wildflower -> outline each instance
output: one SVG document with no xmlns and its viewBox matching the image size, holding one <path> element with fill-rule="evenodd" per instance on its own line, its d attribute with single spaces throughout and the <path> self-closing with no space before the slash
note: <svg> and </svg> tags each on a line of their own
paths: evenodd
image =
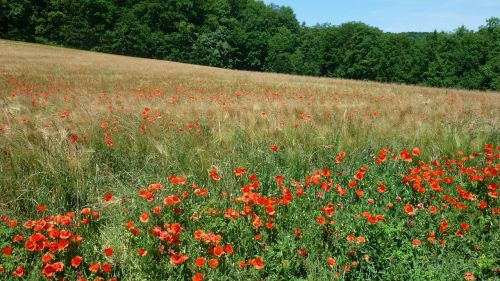
<svg viewBox="0 0 500 281">
<path fill-rule="evenodd" d="M 104 195 L 103 199 L 107 202 L 110 202 L 108 201 L 112 200 L 113 196 L 112 194 L 108 192 L 109 193 L 104 194 Z"/>
<path fill-rule="evenodd" d="M 15 276 L 21 278 L 19 277 L 23 277 L 26 271 L 23 267 L 24 266 L 19 266 L 11 273 Z"/>
<path fill-rule="evenodd" d="M 71 266 L 75 268 L 78 268 L 80 265 L 82 261 L 83 260 L 81 256 L 76 256 L 71 259 Z"/>
<path fill-rule="evenodd" d="M 413 247 L 415 248 L 420 246 L 421 245 L 421 241 L 418 239 L 413 239 L 412 242 Z"/>
<path fill-rule="evenodd" d="M 326 223 L 326 219 L 322 216 L 318 216 L 316 220 L 319 225 L 324 225 Z"/>
<path fill-rule="evenodd" d="M 190 258 L 182 254 L 177 254 L 175 253 L 171 255 L 171 257 L 170 262 L 174 265 L 180 265 L 186 261 Z"/>
<path fill-rule="evenodd" d="M 410 216 L 414 216 L 415 214 L 413 205 L 409 204 L 406 204 L 404 208 L 404 211 Z"/>
<path fill-rule="evenodd" d="M 71 135 L 70 136 L 70 140 L 72 143 L 76 143 L 78 140 L 78 136 L 73 134 Z"/>
<path fill-rule="evenodd" d="M 259 270 L 264 268 L 265 267 L 264 263 L 264 259 L 261 257 L 257 257 L 259 258 L 249 260 L 249 264 L 253 265 L 256 270 Z"/>
<path fill-rule="evenodd" d="M 464 275 L 465 280 L 472 281 L 470 280 L 475 280 L 475 275 L 469 272 L 466 272 Z"/>
<path fill-rule="evenodd" d="M 463 230 L 465 231 L 469 229 L 469 224 L 465 223 L 461 223 L 461 225 L 460 225 Z"/>
<path fill-rule="evenodd" d="M 196 273 L 193 277 L 193 281 L 203 281 L 204 275 L 200 273 Z"/>
<path fill-rule="evenodd" d="M 327 264 L 328 262 L 329 266 L 333 268 L 336 264 L 336 260 L 335 259 L 330 257 L 330 258 L 327 259 Z"/>
<path fill-rule="evenodd" d="M 340 151 L 336 158 L 335 159 L 336 163 L 340 164 L 341 163 L 342 163 L 346 155 L 347 154 L 343 151 Z"/>
<path fill-rule="evenodd" d="M 98 262 L 93 264 L 89 267 L 89 271 L 94 272 L 92 273 L 96 273 L 100 270 L 101 266 L 100 262 Z"/>
<path fill-rule="evenodd" d="M 3 248 L 2 252 L 3 254 L 8 256 L 12 254 L 12 247 L 10 246 L 6 246 L 8 247 Z"/>
<path fill-rule="evenodd" d="M 111 272 L 112 268 L 110 264 L 108 263 L 104 263 L 102 266 L 102 271 L 105 273 L 107 273 Z"/>
<path fill-rule="evenodd" d="M 359 236 L 358 238 L 357 236 L 356 242 L 359 243 L 365 243 L 366 241 L 366 240 L 363 236 Z"/>
<path fill-rule="evenodd" d="M 45 212 L 46 208 L 46 206 L 42 204 L 41 204 L 36 207 L 37 211 L 42 213 Z"/>
<path fill-rule="evenodd" d="M 357 196 L 359 197 L 357 198 L 361 198 L 362 197 L 364 192 L 362 191 L 364 190 L 359 189 L 355 191 Z"/>
<path fill-rule="evenodd" d="M 306 248 L 302 248 L 298 250 L 298 252 L 299 256 L 303 256 L 307 255 L 308 252 Z"/>
<path fill-rule="evenodd" d="M 209 175 L 212 180 L 216 181 L 220 181 L 221 178 L 219 174 L 218 175 L 218 171 L 214 168 L 213 168 L 209 171 Z"/>
<path fill-rule="evenodd" d="M 54 258 L 54 257 L 51 253 L 47 253 L 43 255 L 42 258 L 42 262 L 46 264 L 50 263 Z"/>
<path fill-rule="evenodd" d="M 224 253 L 223 247 L 221 246 L 216 246 L 213 251 L 214 255 L 218 257 L 221 257 Z"/>
<path fill-rule="evenodd" d="M 46 264 L 43 269 L 42 271 L 44 275 L 48 278 L 49 278 L 53 277 L 55 272 L 56 272 L 54 267 L 50 264 Z"/>
<path fill-rule="evenodd" d="M 143 223 L 145 223 L 149 222 L 149 217 L 150 217 L 149 213 L 145 212 L 143 213 L 142 213 L 140 217 L 140 221 Z"/>
<path fill-rule="evenodd" d="M 195 260 L 195 264 L 199 267 L 203 267 L 206 261 L 207 260 L 203 257 L 200 257 Z"/>
<path fill-rule="evenodd" d="M 235 169 L 233 172 L 235 176 L 240 176 L 244 175 L 247 171 L 247 169 L 243 168 L 240 167 L 240 168 Z"/>
<path fill-rule="evenodd" d="M 232 254 L 234 253 L 234 249 L 233 248 L 230 244 L 226 244 L 224 248 L 224 252 L 226 252 L 228 254 Z"/>
<path fill-rule="evenodd" d="M 219 263 L 217 259 L 210 259 L 208 263 L 211 268 L 215 268 L 217 267 Z"/>
<path fill-rule="evenodd" d="M 164 204 L 167 206 L 175 205 L 181 202 L 178 196 L 176 195 L 172 195 L 167 197 L 164 199 Z"/>
<path fill-rule="evenodd" d="M 107 248 L 104 250 L 105 254 L 107 257 L 111 257 L 113 254 L 113 249 L 109 247 L 110 248 Z"/>
</svg>

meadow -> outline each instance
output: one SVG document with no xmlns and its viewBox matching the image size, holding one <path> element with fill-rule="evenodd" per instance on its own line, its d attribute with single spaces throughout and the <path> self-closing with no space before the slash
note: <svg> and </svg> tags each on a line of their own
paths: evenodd
<svg viewBox="0 0 500 281">
<path fill-rule="evenodd" d="M 238 71 L 89 52 L 0 40 L 0 280 L 411 280 L 498 280 L 500 273 L 498 174 L 500 167 L 500 93 L 430 88 L 369 82 Z"/>
</svg>

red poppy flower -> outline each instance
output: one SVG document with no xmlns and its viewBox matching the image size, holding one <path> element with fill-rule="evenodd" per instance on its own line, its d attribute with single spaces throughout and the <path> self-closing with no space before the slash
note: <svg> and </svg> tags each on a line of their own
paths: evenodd
<svg viewBox="0 0 500 281">
<path fill-rule="evenodd" d="M 262 257 L 258 257 L 258 258 L 251 260 L 249 260 L 249 263 L 254 266 L 255 269 L 258 270 L 263 269 L 265 267 L 264 263 L 264 259 Z"/>
<path fill-rule="evenodd" d="M 333 258 L 329 258 L 327 259 L 327 263 L 328 263 L 330 267 L 334 267 L 336 264 L 336 260 Z"/>
<path fill-rule="evenodd" d="M 193 281 L 203 281 L 204 275 L 200 273 L 196 273 L 193 277 Z"/>
<path fill-rule="evenodd" d="M 107 202 L 110 202 L 108 201 L 112 200 L 113 196 L 112 194 L 108 192 L 109 193 L 104 194 L 104 195 L 103 199 Z"/>
<path fill-rule="evenodd" d="M 336 158 L 335 159 L 336 163 L 342 163 L 346 155 L 347 154 L 343 151 L 340 151 Z"/>
<path fill-rule="evenodd" d="M 18 266 L 12 273 L 14 276 L 19 277 L 23 277 L 26 271 L 23 267 L 24 266 Z"/>
<path fill-rule="evenodd" d="M 146 256 L 147 254 L 147 250 L 143 248 L 139 249 L 137 254 L 140 256 Z"/>
<path fill-rule="evenodd" d="M 413 247 L 415 248 L 420 246 L 421 245 L 421 241 L 418 239 L 413 239 L 412 242 Z"/>
<path fill-rule="evenodd" d="M 113 254 L 113 249 L 109 247 L 110 248 L 107 248 L 104 250 L 105 254 L 107 257 L 111 257 Z"/>
<path fill-rule="evenodd" d="M 195 260 L 195 264 L 199 267 L 203 267 L 206 261 L 207 260 L 203 257 L 200 257 Z"/>
<path fill-rule="evenodd" d="M 472 281 L 470 280 L 475 280 L 475 275 L 469 272 L 466 272 L 464 275 L 465 280 Z"/>
<path fill-rule="evenodd" d="M 233 172 L 235 176 L 240 176 L 244 175 L 247 171 L 247 169 L 239 167 L 240 168 L 235 169 Z"/>
<path fill-rule="evenodd" d="M 49 237 L 53 239 L 55 239 L 59 238 L 60 234 L 60 233 L 59 229 L 55 228 L 51 228 L 53 229 L 50 229 L 49 233 Z"/>
<path fill-rule="evenodd" d="M 82 261 L 83 260 L 81 256 L 76 256 L 71 259 L 71 266 L 75 267 L 73 268 L 78 268 L 80 265 Z"/>
<path fill-rule="evenodd" d="M 106 144 L 108 147 L 112 147 L 113 146 L 113 142 L 110 138 L 106 138 Z"/>
<path fill-rule="evenodd" d="M 199 241 L 200 240 L 205 236 L 205 234 L 203 230 L 198 229 L 198 230 L 195 231 L 194 234 L 195 239 Z"/>
<path fill-rule="evenodd" d="M 60 230 L 59 234 L 59 238 L 62 239 L 67 239 L 71 238 L 76 242 L 78 242 L 76 238 L 75 240 L 76 235 L 73 235 L 71 232 L 71 231 L 63 229 L 64 230 Z"/>
<path fill-rule="evenodd" d="M 224 253 L 223 247 L 221 246 L 216 246 L 213 251 L 214 255 L 218 257 L 221 257 Z"/>
<path fill-rule="evenodd" d="M 487 201 L 481 201 L 478 205 L 479 209 L 483 210 L 487 208 L 488 208 L 488 203 L 485 202 Z"/>
<path fill-rule="evenodd" d="M 413 205 L 409 204 L 406 204 L 404 208 L 404 210 L 409 216 L 413 216 L 415 214 Z"/>
<path fill-rule="evenodd" d="M 145 212 L 141 214 L 140 219 L 141 222 L 145 223 L 149 222 L 149 217 L 150 217 L 149 213 Z"/>
<path fill-rule="evenodd" d="M 69 246 L 69 241 L 65 239 L 61 239 L 57 244 L 57 251 L 61 251 L 65 249 Z"/>
<path fill-rule="evenodd" d="M 330 202 L 326 207 L 322 207 L 320 208 L 326 216 L 330 218 L 334 215 L 336 211 L 335 211 L 333 202 Z"/>
<path fill-rule="evenodd" d="M 366 241 L 366 239 L 362 236 L 360 236 L 356 238 L 356 242 L 359 243 L 365 243 Z"/>
<path fill-rule="evenodd" d="M 411 162 L 413 161 L 412 158 L 407 149 L 403 149 L 400 154 L 401 159 L 403 159 L 403 161 L 407 162 Z"/>
<path fill-rule="evenodd" d="M 294 234 L 295 234 L 297 238 L 302 238 L 302 230 L 299 228 L 298 228 L 294 230 Z"/>
<path fill-rule="evenodd" d="M 224 248 L 224 251 L 228 254 L 232 254 L 234 253 L 234 249 L 233 248 L 230 244 L 226 244 Z"/>
<path fill-rule="evenodd" d="M 381 186 L 377 186 L 379 187 L 377 188 L 380 193 L 382 193 L 386 191 L 387 190 L 387 186 L 385 185 L 379 185 Z"/>
<path fill-rule="evenodd" d="M 183 263 L 190 258 L 182 254 L 175 254 L 175 253 L 171 255 L 171 259 L 170 262 L 174 265 L 179 265 Z"/>
<path fill-rule="evenodd" d="M 105 273 L 107 273 L 111 272 L 112 268 L 110 264 L 108 263 L 104 263 L 102 266 L 102 271 Z"/>
<path fill-rule="evenodd" d="M 70 140 L 73 144 L 74 143 L 78 141 L 78 136 L 73 134 L 71 135 L 70 136 Z"/>
<path fill-rule="evenodd" d="M 357 190 L 356 191 L 356 196 L 357 194 L 358 198 L 361 198 L 362 197 L 364 192 L 362 191 L 364 190 L 359 189 Z"/>
<path fill-rule="evenodd" d="M 168 206 L 174 205 L 179 203 L 181 202 L 178 196 L 176 195 L 172 195 L 167 197 L 164 199 L 164 204 Z"/>
<path fill-rule="evenodd" d="M 43 274 L 48 278 L 49 278 L 53 277 L 55 272 L 56 272 L 55 268 L 50 264 L 46 264 L 44 268 L 43 269 Z"/>
<path fill-rule="evenodd" d="M 220 175 L 219 175 L 217 170 L 215 168 L 211 168 L 213 169 L 210 169 L 209 174 L 210 178 L 215 181 L 219 181 L 221 179 Z"/>
<path fill-rule="evenodd" d="M 355 237 L 354 234 L 349 234 L 346 238 L 347 241 L 351 243 L 355 241 Z"/>
<path fill-rule="evenodd" d="M 218 267 L 219 262 L 218 261 L 217 259 L 210 259 L 208 262 L 208 263 L 211 268 L 215 268 Z"/>
<path fill-rule="evenodd" d="M 42 204 L 41 204 L 36 207 L 36 208 L 38 212 L 45 212 L 46 208 L 46 206 Z"/>
<path fill-rule="evenodd" d="M 316 220 L 319 225 L 324 225 L 326 223 L 326 219 L 322 216 L 318 216 Z"/>
<path fill-rule="evenodd" d="M 89 271 L 90 271 L 94 273 L 98 272 L 100 270 L 101 266 L 100 262 L 98 262 L 93 264 L 89 267 Z"/>
<path fill-rule="evenodd" d="M 465 223 L 461 223 L 461 227 L 464 231 L 469 229 L 469 224 Z"/>
<path fill-rule="evenodd" d="M 8 256 L 12 254 L 12 247 L 10 246 L 6 246 L 8 247 L 3 248 L 2 252 L 3 254 Z"/>
<path fill-rule="evenodd" d="M 42 257 L 42 262 L 46 264 L 51 262 L 54 258 L 54 257 L 50 252 L 45 254 Z"/>
<path fill-rule="evenodd" d="M 307 255 L 308 252 L 306 248 L 302 248 L 298 250 L 298 254 L 299 256 L 303 256 Z"/>
<path fill-rule="evenodd" d="M 20 235 L 15 235 L 13 239 L 13 243 L 15 243 L 23 241 L 24 237 Z"/>
<path fill-rule="evenodd" d="M 100 127 L 104 129 L 108 128 L 109 127 L 109 123 L 105 121 L 101 123 Z"/>
<path fill-rule="evenodd" d="M 161 213 L 162 209 L 160 206 L 157 206 L 153 207 L 153 212 L 154 214 L 158 214 Z"/>
</svg>

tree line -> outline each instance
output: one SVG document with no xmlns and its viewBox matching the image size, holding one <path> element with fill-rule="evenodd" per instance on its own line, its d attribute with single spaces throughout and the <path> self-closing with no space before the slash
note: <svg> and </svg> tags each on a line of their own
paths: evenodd
<svg viewBox="0 0 500 281">
<path fill-rule="evenodd" d="M 250 0 L 20 0 L 14 1 L 0 0 L 0 38 L 50 44 L 109 53 L 168 60 L 235 69 L 357 79 L 443 87 L 489 90 L 500 90 L 500 18 L 491 17 L 477 31 L 469 30 L 462 26 L 451 32 L 407 33 L 388 33 L 360 22 L 350 22 L 339 25 L 326 24 L 309 27 L 299 23 L 291 7 L 264 4 L 262 1 Z"/>
</svg>

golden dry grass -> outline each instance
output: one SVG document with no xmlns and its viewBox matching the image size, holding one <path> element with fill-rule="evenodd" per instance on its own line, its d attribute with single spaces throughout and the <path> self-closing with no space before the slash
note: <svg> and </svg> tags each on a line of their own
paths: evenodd
<svg viewBox="0 0 500 281">
<path fill-rule="evenodd" d="M 454 148 L 472 145 L 477 150 L 492 133 L 497 138 L 500 104 L 499 93 L 427 88 L 422 87 L 333 79 L 227 70 L 162 61 L 103 54 L 16 42 L 0 41 L 0 68 L 2 84 L 2 126 L 15 127 L 21 118 L 27 117 L 39 127 L 53 120 L 52 115 L 64 110 L 71 111 L 70 122 L 66 121 L 66 129 L 100 123 L 111 115 L 130 125 L 130 119 L 123 120 L 123 115 L 137 117 L 135 121 L 140 123 L 140 114 L 145 107 L 156 108 L 162 115 L 162 121 L 174 121 L 181 126 L 197 121 L 208 122 L 222 139 L 225 134 L 233 132 L 235 127 L 241 128 L 254 138 L 275 134 L 279 131 L 299 123 L 300 130 L 313 130 L 318 138 L 333 133 L 343 140 L 342 144 L 357 146 L 369 143 L 383 145 L 401 142 L 421 142 L 427 139 L 427 144 L 440 146 L 442 139 Z M 78 106 L 63 100 L 64 95 L 68 98 L 75 97 L 79 100 Z M 301 114 L 310 115 L 314 121 L 308 122 L 301 119 Z M 30 106 L 33 100 L 45 108 Z M 17 98 L 12 98 L 11 94 L 18 92 Z M 114 105 L 113 111 L 109 111 L 109 105 Z M 29 91 L 29 95 L 23 95 L 22 91 Z"/>
</svg>

